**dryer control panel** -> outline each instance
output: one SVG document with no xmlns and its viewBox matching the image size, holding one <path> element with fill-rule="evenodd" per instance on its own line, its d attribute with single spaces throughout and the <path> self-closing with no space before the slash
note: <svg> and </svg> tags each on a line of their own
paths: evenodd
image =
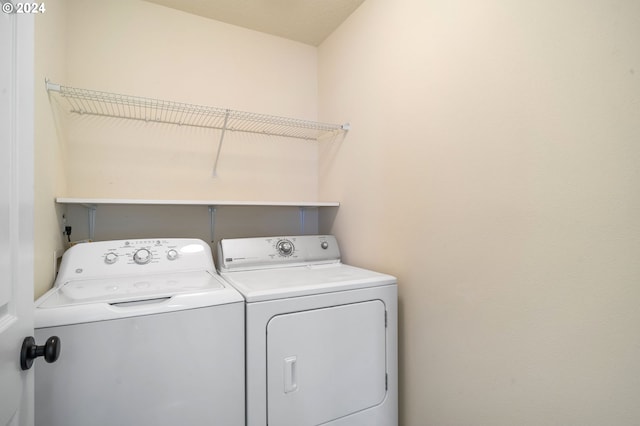
<svg viewBox="0 0 640 426">
<path fill-rule="evenodd" d="M 218 249 L 218 266 L 221 271 L 240 270 L 247 270 L 282 267 L 287 266 L 326 263 L 340 263 L 340 254 L 336 238 L 331 235 L 306 235 L 304 236 L 294 236 L 224 239 L 220 241 Z"/>
</svg>

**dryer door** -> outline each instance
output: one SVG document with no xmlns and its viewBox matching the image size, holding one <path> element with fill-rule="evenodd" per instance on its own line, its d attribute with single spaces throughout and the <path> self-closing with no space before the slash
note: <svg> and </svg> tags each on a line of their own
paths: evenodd
<svg viewBox="0 0 640 426">
<path fill-rule="evenodd" d="M 385 306 L 381 300 L 370 301 L 274 316 L 267 325 L 267 388 L 268 424 L 276 426 L 301 426 L 322 424 L 380 404 L 386 396 L 386 362 L 385 351 L 386 341 Z"/>
</svg>

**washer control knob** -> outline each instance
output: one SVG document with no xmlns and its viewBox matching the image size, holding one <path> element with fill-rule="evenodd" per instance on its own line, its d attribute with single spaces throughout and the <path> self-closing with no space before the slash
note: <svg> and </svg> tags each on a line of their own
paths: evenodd
<svg viewBox="0 0 640 426">
<path fill-rule="evenodd" d="M 149 263 L 152 259 L 152 253 L 147 249 L 143 248 L 138 250 L 134 253 L 133 258 L 134 262 L 141 265 Z"/>
<path fill-rule="evenodd" d="M 178 258 L 178 251 L 174 249 L 170 249 L 167 253 L 167 259 L 171 261 L 172 261 Z"/>
<path fill-rule="evenodd" d="M 293 244 L 288 240 L 279 240 L 276 246 L 279 254 L 283 256 L 289 256 L 293 254 L 294 248 Z"/>
<path fill-rule="evenodd" d="M 113 264 L 118 260 L 118 256 L 116 253 L 110 252 L 105 255 L 104 260 L 106 264 Z"/>
<path fill-rule="evenodd" d="M 321 244 L 321 248 L 326 250 L 329 246 L 328 242 L 327 241 L 323 241 Z"/>
</svg>

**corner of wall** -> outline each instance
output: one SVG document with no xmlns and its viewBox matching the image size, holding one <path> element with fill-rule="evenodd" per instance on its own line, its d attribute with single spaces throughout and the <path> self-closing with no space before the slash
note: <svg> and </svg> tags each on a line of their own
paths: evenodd
<svg viewBox="0 0 640 426">
<path fill-rule="evenodd" d="M 39 15 L 35 21 L 35 52 L 34 77 L 35 99 L 34 160 L 35 164 L 34 175 L 34 297 L 38 297 L 48 290 L 55 279 L 56 267 L 56 259 L 64 250 L 61 228 L 62 207 L 55 204 L 56 196 L 63 195 L 66 190 L 64 134 L 64 125 L 61 117 L 55 115 L 55 110 L 51 105 L 45 86 L 46 77 L 54 81 L 64 81 L 66 74 L 66 1 L 58 0 L 55 7 L 50 7 L 45 14 Z"/>
</svg>

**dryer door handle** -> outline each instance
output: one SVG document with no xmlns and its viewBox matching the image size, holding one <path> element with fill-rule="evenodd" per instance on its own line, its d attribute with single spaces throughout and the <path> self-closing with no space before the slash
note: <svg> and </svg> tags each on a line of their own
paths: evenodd
<svg viewBox="0 0 640 426">
<path fill-rule="evenodd" d="M 297 356 L 292 356 L 284 359 L 284 393 L 290 393 L 298 390 L 297 379 Z"/>
</svg>

